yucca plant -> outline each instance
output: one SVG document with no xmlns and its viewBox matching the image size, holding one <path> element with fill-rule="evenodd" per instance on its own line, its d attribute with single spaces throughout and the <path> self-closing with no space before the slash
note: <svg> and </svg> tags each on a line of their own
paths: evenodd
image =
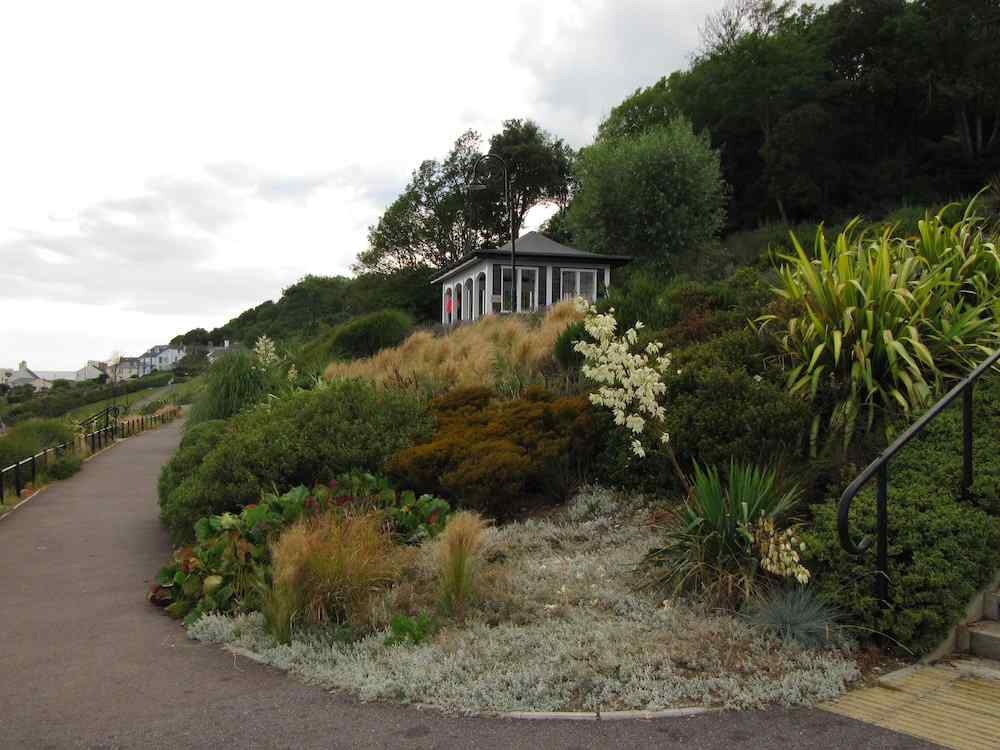
<svg viewBox="0 0 1000 750">
<path fill-rule="evenodd" d="M 776 473 L 772 470 L 730 462 L 725 482 L 716 467 L 695 466 L 690 495 L 684 509 L 667 527 L 664 545 L 648 553 L 647 561 L 652 567 L 652 582 L 667 586 L 671 594 L 695 593 L 717 604 L 734 607 L 752 596 L 758 572 L 758 561 L 754 553 L 754 529 L 764 518 L 777 522 L 791 510 L 800 495 L 797 488 L 779 489 Z"/>
<path fill-rule="evenodd" d="M 833 406 L 824 414 L 818 413 L 813 422 L 811 443 L 814 453 L 824 417 L 832 434 L 841 433 L 846 447 L 854 431 L 858 417 L 864 412 L 866 429 L 871 429 L 882 412 L 899 409 L 906 415 L 929 405 L 947 380 L 964 374 L 974 362 L 997 345 L 996 302 L 1000 265 L 995 245 L 983 236 L 982 221 L 969 209 L 958 223 L 946 226 L 942 213 L 921 220 L 916 241 L 895 237 L 891 226 L 878 234 L 860 230 L 859 220 L 852 221 L 829 246 L 822 226 L 817 231 L 811 255 L 792 235 L 794 254 L 783 255 L 776 292 L 801 311 L 788 319 L 778 338 L 792 364 L 786 384 L 791 392 L 816 401 L 819 390 L 835 394 Z M 764 326 L 780 319 L 770 314 L 757 321 Z"/>
</svg>

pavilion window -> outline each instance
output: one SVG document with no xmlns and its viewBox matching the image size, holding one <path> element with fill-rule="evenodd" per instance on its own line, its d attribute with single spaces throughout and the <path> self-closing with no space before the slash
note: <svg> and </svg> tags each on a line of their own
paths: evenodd
<svg viewBox="0 0 1000 750">
<path fill-rule="evenodd" d="M 592 269 L 565 269 L 561 270 L 561 300 L 567 300 L 582 297 L 593 304 L 597 298 L 597 272 Z"/>
</svg>

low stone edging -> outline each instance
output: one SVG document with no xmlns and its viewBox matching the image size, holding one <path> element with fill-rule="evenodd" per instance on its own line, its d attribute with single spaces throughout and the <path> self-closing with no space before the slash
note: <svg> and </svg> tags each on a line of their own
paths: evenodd
<svg viewBox="0 0 1000 750">
<path fill-rule="evenodd" d="M 633 710 L 582 712 L 497 712 L 493 713 L 475 712 L 468 715 L 484 718 L 497 718 L 517 720 L 605 721 L 636 720 L 657 720 L 675 718 L 684 718 L 723 711 L 721 708 L 699 707 L 682 707 L 655 711 L 645 710 Z M 235 656 L 240 656 L 273 669 L 278 669 L 252 652 L 241 647 L 224 644 L 222 648 Z M 420 710 L 429 710 L 442 711 L 440 707 L 430 704 L 408 704 L 408 707 Z"/>
</svg>

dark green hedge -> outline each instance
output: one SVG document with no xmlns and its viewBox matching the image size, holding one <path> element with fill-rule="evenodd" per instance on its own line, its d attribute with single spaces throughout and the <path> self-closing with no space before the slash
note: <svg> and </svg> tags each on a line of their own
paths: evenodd
<svg viewBox="0 0 1000 750">
<path fill-rule="evenodd" d="M 889 467 L 889 566 L 891 607 L 881 610 L 872 592 L 873 553 L 856 560 L 840 548 L 836 525 L 836 498 L 814 508 L 814 529 L 804 535 L 808 551 L 807 562 L 823 595 L 847 615 L 847 622 L 887 634 L 917 653 L 926 653 L 938 645 L 963 614 L 972 596 L 989 582 L 1000 566 L 1000 385 L 994 375 L 978 387 L 975 402 L 975 432 L 974 449 L 976 477 L 973 496 L 967 501 L 960 500 L 962 453 L 961 413 L 955 405 L 931 423 L 925 432 L 896 455 Z M 851 529 L 856 538 L 875 532 L 874 481 L 856 498 L 851 515 Z"/>
</svg>

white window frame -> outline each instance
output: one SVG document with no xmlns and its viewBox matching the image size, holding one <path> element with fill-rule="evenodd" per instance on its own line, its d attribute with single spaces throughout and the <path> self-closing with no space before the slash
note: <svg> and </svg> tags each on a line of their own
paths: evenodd
<svg viewBox="0 0 1000 750">
<path fill-rule="evenodd" d="M 588 269 L 568 268 L 564 267 L 560 269 L 560 296 L 561 300 L 572 299 L 580 296 L 580 279 L 582 274 L 590 274 L 593 278 L 593 297 L 587 301 L 591 303 L 595 303 L 597 299 L 597 292 L 598 288 L 597 279 L 598 270 L 594 269 Z M 573 297 L 566 297 L 564 278 L 564 274 L 573 274 L 575 294 Z"/>
<path fill-rule="evenodd" d="M 522 272 L 525 270 L 535 270 L 534 287 L 534 306 L 532 310 L 526 310 L 520 309 L 519 312 L 533 312 L 539 309 L 538 297 L 539 287 L 540 267 L 531 265 L 517 265 L 517 275 L 518 277 L 514 283 L 516 293 L 520 292 Z M 505 306 L 506 299 L 505 294 L 505 284 L 504 271 L 511 269 L 511 265 L 502 265 L 500 274 L 501 282 L 501 313 L 509 313 L 513 311 Z M 512 294 L 512 302 L 516 299 Z"/>
</svg>

